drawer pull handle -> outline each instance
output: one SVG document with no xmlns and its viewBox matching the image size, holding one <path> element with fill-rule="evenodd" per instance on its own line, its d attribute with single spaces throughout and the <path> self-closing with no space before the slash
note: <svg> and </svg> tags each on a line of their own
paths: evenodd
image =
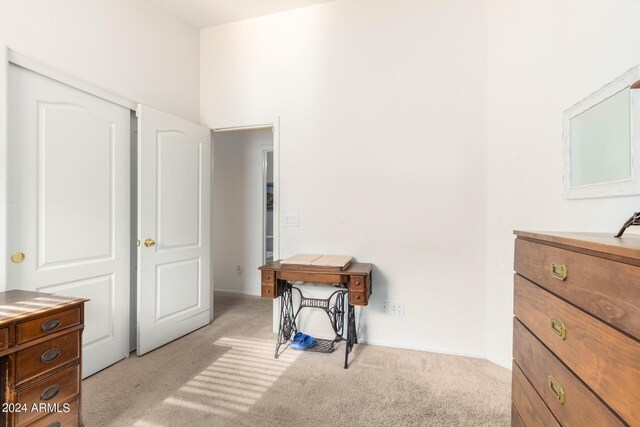
<svg viewBox="0 0 640 427">
<path fill-rule="evenodd" d="M 48 427 L 61 427 L 61 426 L 60 422 L 56 421 L 57 422 L 54 422 L 48 425 Z"/>
<path fill-rule="evenodd" d="M 551 273 L 556 279 L 564 281 L 567 277 L 567 266 L 563 264 L 557 264 L 553 261 L 551 264 Z"/>
<path fill-rule="evenodd" d="M 56 329 L 60 326 L 61 322 L 61 320 L 57 318 L 47 320 L 45 323 L 42 324 L 41 329 L 44 332 L 50 332 Z"/>
<path fill-rule="evenodd" d="M 560 404 L 564 404 L 565 402 L 565 394 L 563 389 L 556 379 L 551 376 L 548 376 L 548 384 L 549 388 L 554 394 L 560 403 Z"/>
<path fill-rule="evenodd" d="M 47 388 L 41 393 L 40 398 L 43 401 L 47 401 L 53 398 L 58 394 L 60 390 L 60 386 L 58 385 L 54 385 Z"/>
<path fill-rule="evenodd" d="M 48 363 L 52 362 L 58 358 L 61 354 L 62 353 L 60 349 L 56 348 L 48 350 L 46 352 L 42 354 L 41 358 L 40 358 L 43 363 Z"/>
<path fill-rule="evenodd" d="M 556 319 L 552 318 L 550 318 L 550 322 L 549 320 L 551 330 L 556 334 L 563 340 L 566 340 L 567 334 L 566 326 L 561 322 Z"/>
</svg>

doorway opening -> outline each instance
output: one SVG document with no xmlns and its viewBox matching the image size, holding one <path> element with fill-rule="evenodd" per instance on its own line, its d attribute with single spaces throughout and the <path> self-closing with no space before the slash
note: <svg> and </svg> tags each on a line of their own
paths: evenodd
<svg viewBox="0 0 640 427">
<path fill-rule="evenodd" d="M 259 296 L 261 283 L 258 267 L 266 262 L 273 260 L 277 253 L 277 228 L 274 220 L 277 216 L 277 182 L 275 170 L 274 142 L 276 134 L 274 126 L 256 127 L 214 131 L 213 139 L 214 161 L 213 193 L 212 256 L 214 290 L 221 292 Z"/>
</svg>

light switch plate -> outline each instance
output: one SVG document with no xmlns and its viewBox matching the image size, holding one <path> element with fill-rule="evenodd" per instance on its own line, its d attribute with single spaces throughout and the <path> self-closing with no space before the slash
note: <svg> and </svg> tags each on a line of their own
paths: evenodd
<svg viewBox="0 0 640 427">
<path fill-rule="evenodd" d="M 291 212 L 289 213 L 285 213 L 282 215 L 282 219 L 281 224 L 284 226 L 293 226 L 297 227 L 299 224 L 299 217 L 298 213 L 295 213 Z"/>
</svg>

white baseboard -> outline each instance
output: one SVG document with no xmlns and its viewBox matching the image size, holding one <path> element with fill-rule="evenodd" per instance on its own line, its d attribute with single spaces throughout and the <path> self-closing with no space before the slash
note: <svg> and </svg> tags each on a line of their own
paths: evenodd
<svg viewBox="0 0 640 427">
<path fill-rule="evenodd" d="M 510 360 L 507 364 L 503 363 L 503 361 L 490 357 L 488 357 L 487 360 L 497 365 L 505 368 L 509 370 L 510 372 L 512 369 L 512 364 Z"/>
<path fill-rule="evenodd" d="M 214 294 L 220 292 L 218 293 L 233 294 L 247 296 L 254 296 L 259 297 L 262 295 L 258 294 L 245 292 L 238 291 L 236 290 L 218 289 L 214 289 Z"/>
<path fill-rule="evenodd" d="M 403 344 L 393 343 L 388 342 L 379 340 L 359 340 L 359 343 L 371 345 L 391 348 L 395 348 L 427 352 L 439 354 L 443 354 L 447 355 L 468 357 L 488 360 L 486 356 L 481 354 L 462 352 L 457 352 L 444 349 L 426 346 L 407 345 Z"/>
</svg>

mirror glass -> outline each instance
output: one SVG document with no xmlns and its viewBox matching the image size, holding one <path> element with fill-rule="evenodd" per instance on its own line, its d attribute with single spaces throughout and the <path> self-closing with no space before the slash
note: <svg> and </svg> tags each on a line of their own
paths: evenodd
<svg viewBox="0 0 640 427">
<path fill-rule="evenodd" d="M 632 171 L 631 150 L 630 89 L 626 88 L 596 104 L 590 108 L 570 119 L 570 178 L 572 187 L 630 179 Z"/>
<path fill-rule="evenodd" d="M 568 199 L 575 199 L 622 196 L 640 193 L 640 111 L 637 107 L 640 103 L 640 66 L 635 66 L 564 111 L 563 126 L 563 198 Z"/>
</svg>

